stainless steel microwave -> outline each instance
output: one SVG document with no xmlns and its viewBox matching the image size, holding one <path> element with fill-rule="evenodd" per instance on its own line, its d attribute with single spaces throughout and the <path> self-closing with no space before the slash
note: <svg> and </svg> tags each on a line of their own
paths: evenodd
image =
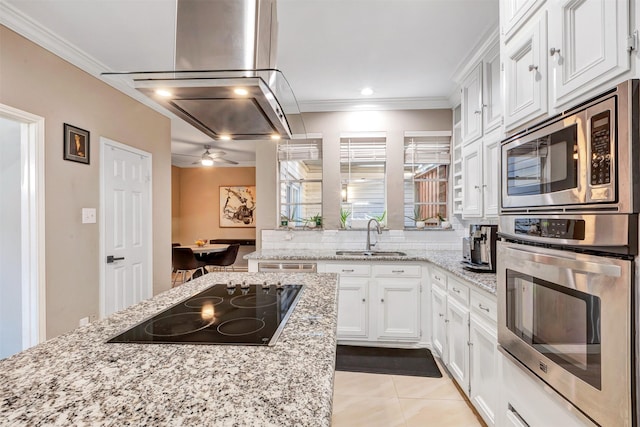
<svg viewBox="0 0 640 427">
<path fill-rule="evenodd" d="M 638 197 L 634 193 L 640 186 L 632 184 L 638 179 L 639 153 L 634 153 L 632 141 L 639 139 L 640 101 L 638 80 L 628 80 L 600 96 L 510 137 L 503 141 L 501 148 L 501 213 L 541 212 L 590 212 L 630 213 L 637 211 Z"/>
</svg>

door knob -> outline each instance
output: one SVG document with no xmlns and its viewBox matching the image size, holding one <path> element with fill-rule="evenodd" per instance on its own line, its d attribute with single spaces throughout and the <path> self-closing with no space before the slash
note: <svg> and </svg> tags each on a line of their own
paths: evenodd
<svg viewBox="0 0 640 427">
<path fill-rule="evenodd" d="M 107 263 L 112 263 L 116 261 L 123 260 L 126 258 L 124 257 L 114 257 L 113 255 L 109 255 L 108 257 L 107 255 Z"/>
<path fill-rule="evenodd" d="M 556 53 L 559 54 L 560 54 L 560 49 L 558 49 L 553 47 L 549 49 L 550 56 L 554 56 Z"/>
</svg>

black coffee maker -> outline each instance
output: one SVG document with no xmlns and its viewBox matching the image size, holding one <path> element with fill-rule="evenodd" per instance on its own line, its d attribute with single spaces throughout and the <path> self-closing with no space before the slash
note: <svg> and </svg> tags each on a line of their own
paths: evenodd
<svg viewBox="0 0 640 427">
<path fill-rule="evenodd" d="M 497 225 L 475 224 L 471 224 L 469 230 L 469 237 L 463 238 L 463 262 L 464 267 L 472 271 L 485 272 L 496 272 L 496 257 Z"/>
</svg>

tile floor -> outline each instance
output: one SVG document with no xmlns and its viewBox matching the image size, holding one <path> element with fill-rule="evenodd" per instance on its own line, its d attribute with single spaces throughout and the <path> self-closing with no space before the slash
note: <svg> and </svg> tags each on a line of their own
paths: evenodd
<svg viewBox="0 0 640 427">
<path fill-rule="evenodd" d="M 443 378 L 433 378 L 359 373 L 335 371 L 333 406 L 332 427 L 355 427 L 359 426 L 378 427 L 479 427 L 484 425 L 476 416 L 444 370 L 440 367 Z"/>
</svg>

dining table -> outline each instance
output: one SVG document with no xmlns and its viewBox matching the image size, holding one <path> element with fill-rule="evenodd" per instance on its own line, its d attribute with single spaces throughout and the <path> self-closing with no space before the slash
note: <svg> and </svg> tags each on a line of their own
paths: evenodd
<svg viewBox="0 0 640 427">
<path fill-rule="evenodd" d="M 187 248 L 191 249 L 196 254 L 202 254 L 219 252 L 223 252 L 228 248 L 229 244 L 206 244 L 201 246 L 195 245 L 187 245 L 177 246 L 177 248 Z"/>
</svg>

